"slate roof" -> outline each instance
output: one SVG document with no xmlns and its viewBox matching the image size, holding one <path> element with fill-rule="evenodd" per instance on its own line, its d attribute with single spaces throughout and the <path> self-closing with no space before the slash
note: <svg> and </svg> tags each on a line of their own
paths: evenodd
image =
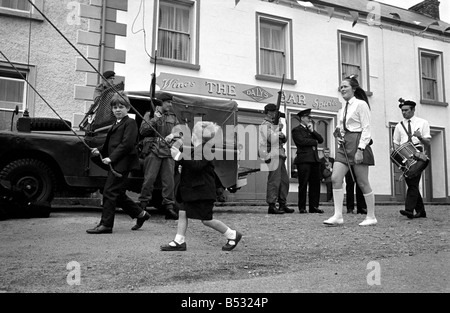
<svg viewBox="0 0 450 313">
<path fill-rule="evenodd" d="M 423 30 L 432 23 L 437 21 L 440 25 L 431 25 L 427 30 L 443 35 L 443 31 L 448 28 L 450 24 L 409 10 L 386 4 L 380 2 L 381 14 L 381 20 L 384 21 L 413 28 L 419 30 Z M 326 7 L 333 7 L 337 10 L 353 11 L 357 11 L 365 16 L 369 13 L 367 6 L 369 0 L 310 0 L 311 3 L 318 6 L 322 5 Z M 390 13 L 395 13 L 399 15 L 401 19 L 394 19 Z M 450 31 L 445 32 L 445 36 L 450 36 Z M 417 24 L 413 21 L 420 22 L 420 24 Z"/>
</svg>

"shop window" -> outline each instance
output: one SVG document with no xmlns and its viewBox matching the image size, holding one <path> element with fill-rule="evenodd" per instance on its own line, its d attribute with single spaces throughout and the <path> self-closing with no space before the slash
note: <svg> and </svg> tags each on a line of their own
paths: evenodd
<svg viewBox="0 0 450 313">
<path fill-rule="evenodd" d="M 358 75 L 358 80 L 362 88 L 368 92 L 370 91 L 369 81 L 368 58 L 367 38 L 365 37 L 343 32 L 338 32 L 339 46 L 339 66 L 340 80 L 351 75 Z"/>
<path fill-rule="evenodd" d="M 443 88 L 443 77 L 442 57 L 442 53 L 419 49 L 420 56 L 421 90 L 421 102 L 431 104 L 439 104 L 445 102 Z"/>
<path fill-rule="evenodd" d="M 157 44 L 156 49 L 162 64 L 172 65 L 176 66 L 193 65 L 198 64 L 198 20 L 199 0 L 195 1 L 181 0 L 179 1 L 159 1 L 159 8 L 154 11 L 158 13 L 154 20 L 157 21 L 157 34 L 155 34 Z"/>
<path fill-rule="evenodd" d="M 316 131 L 323 137 L 324 141 L 322 144 L 318 144 L 319 157 L 323 156 L 322 150 L 327 147 L 332 149 L 331 145 L 330 136 L 333 136 L 330 132 L 333 117 L 329 116 L 323 116 L 312 114 L 312 122 Z M 290 130 L 289 135 L 290 138 L 288 154 L 288 158 L 290 161 L 288 165 L 288 169 L 291 179 L 298 179 L 297 170 L 294 162 L 296 155 L 297 149 L 292 137 L 292 129 L 300 125 L 300 121 L 297 115 L 298 112 L 289 112 L 289 126 Z"/>
<path fill-rule="evenodd" d="M 284 19 L 266 15 L 258 14 L 257 17 L 257 70 L 257 78 L 260 79 L 281 78 L 284 74 L 287 79 L 292 79 L 292 69 L 291 71 L 292 59 L 291 21 Z"/>
</svg>

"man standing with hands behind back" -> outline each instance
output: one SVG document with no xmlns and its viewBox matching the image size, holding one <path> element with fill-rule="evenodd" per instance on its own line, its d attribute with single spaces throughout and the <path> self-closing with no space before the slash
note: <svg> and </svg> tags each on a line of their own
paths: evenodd
<svg viewBox="0 0 450 313">
<path fill-rule="evenodd" d="M 322 176 L 320 172 L 321 164 L 318 154 L 317 145 L 323 143 L 323 137 L 314 130 L 310 117 L 311 109 L 306 109 L 297 114 L 300 120 L 300 125 L 296 127 L 292 130 L 292 136 L 297 149 L 296 156 L 293 163 L 297 166 L 299 187 L 298 188 L 298 201 L 299 213 L 306 213 L 306 198 L 308 183 L 309 185 L 309 213 L 323 213 L 323 210 L 319 210 L 320 192 L 320 180 Z"/>
</svg>

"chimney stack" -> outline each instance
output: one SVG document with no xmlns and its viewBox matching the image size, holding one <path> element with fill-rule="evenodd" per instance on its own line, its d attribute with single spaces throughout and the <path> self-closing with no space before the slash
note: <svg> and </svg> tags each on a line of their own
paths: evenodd
<svg viewBox="0 0 450 313">
<path fill-rule="evenodd" d="M 437 0 L 425 0 L 408 9 L 411 11 L 419 13 L 435 19 L 440 19 L 439 8 L 440 2 Z"/>
</svg>

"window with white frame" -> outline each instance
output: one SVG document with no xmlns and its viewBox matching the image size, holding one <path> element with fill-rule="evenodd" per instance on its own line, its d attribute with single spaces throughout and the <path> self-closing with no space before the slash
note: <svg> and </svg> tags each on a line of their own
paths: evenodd
<svg viewBox="0 0 450 313">
<path fill-rule="evenodd" d="M 257 74 L 260 76 L 267 76 L 280 78 L 285 74 L 287 78 L 291 78 L 292 74 L 290 67 L 292 63 L 291 56 L 292 58 L 292 50 L 290 37 L 291 35 L 291 22 L 292 21 L 276 17 L 260 14 L 257 15 L 258 43 L 258 55 Z"/>
<path fill-rule="evenodd" d="M 25 109 L 26 105 L 26 98 L 27 86 L 25 80 L 16 72 L 9 70 L 0 67 L 0 109 L 5 110 L 14 110 L 17 104 L 20 110 Z M 20 72 L 26 77 L 27 72 Z"/>
<path fill-rule="evenodd" d="M 358 81 L 363 89 L 367 92 L 370 90 L 369 81 L 368 58 L 367 39 L 366 37 L 344 32 L 338 32 L 339 50 L 339 66 L 340 80 L 351 75 L 358 75 Z"/>
<path fill-rule="evenodd" d="M 164 1 L 159 1 L 157 37 L 157 46 L 158 56 L 164 60 L 174 61 L 182 63 L 197 64 L 198 62 L 197 54 L 198 28 L 197 24 L 199 5 L 199 0 L 193 1 L 186 0 L 172 1 Z"/>
<path fill-rule="evenodd" d="M 29 12 L 31 8 L 31 6 L 28 0 L 0 0 L 0 7 L 15 10 Z"/>
<path fill-rule="evenodd" d="M 443 78 L 442 57 L 442 53 L 423 49 L 419 49 L 420 58 L 421 88 L 421 100 L 427 102 L 445 102 L 443 90 Z"/>
</svg>

